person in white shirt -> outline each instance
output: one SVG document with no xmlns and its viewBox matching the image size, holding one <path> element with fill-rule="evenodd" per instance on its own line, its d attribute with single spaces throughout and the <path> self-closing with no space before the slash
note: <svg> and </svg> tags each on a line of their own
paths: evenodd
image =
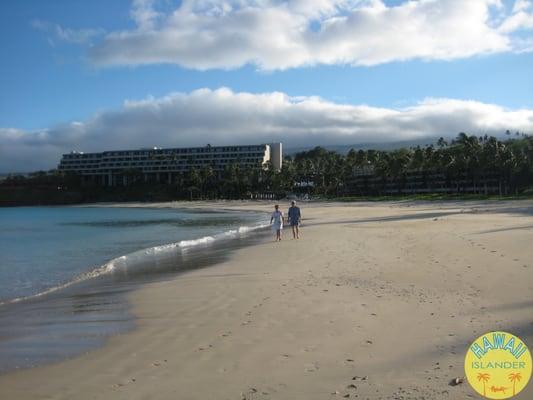
<svg viewBox="0 0 533 400">
<path fill-rule="evenodd" d="M 281 232 L 283 228 L 284 221 L 284 217 L 283 212 L 279 210 L 279 205 L 275 204 L 275 210 L 272 214 L 270 222 L 271 226 L 272 224 L 272 229 L 276 231 L 276 241 L 281 241 Z"/>
</svg>

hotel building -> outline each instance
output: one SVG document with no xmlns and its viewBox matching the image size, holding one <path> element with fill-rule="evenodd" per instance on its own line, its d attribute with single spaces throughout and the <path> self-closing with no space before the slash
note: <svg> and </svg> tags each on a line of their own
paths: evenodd
<svg viewBox="0 0 533 400">
<path fill-rule="evenodd" d="M 63 155 L 58 167 L 59 171 L 76 173 L 82 176 L 85 181 L 111 186 L 128 184 L 134 175 L 146 182 L 173 183 L 178 175 L 185 173 L 194 168 L 199 170 L 210 165 L 216 173 L 221 173 L 225 167 L 234 164 L 242 168 L 264 168 L 269 161 L 275 169 L 280 170 L 282 165 L 282 143 L 267 144 L 239 146 L 213 146 L 182 148 L 158 148 L 148 149 L 107 151 L 99 153 L 86 153 L 74 151 Z"/>
</svg>

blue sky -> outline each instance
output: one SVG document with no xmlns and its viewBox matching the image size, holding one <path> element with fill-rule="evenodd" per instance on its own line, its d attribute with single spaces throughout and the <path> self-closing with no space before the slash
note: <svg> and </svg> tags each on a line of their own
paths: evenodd
<svg viewBox="0 0 533 400">
<path fill-rule="evenodd" d="M 456 0 L 393 1 L 367 0 L 268 1 L 228 0 L 173 1 L 167 0 L 57 0 L 53 1 L 25 0 L 0 2 L 0 44 L 3 55 L 0 61 L 0 159 L 0 171 L 53 166 L 53 160 L 79 142 L 85 151 L 99 150 L 103 131 L 111 147 L 129 147 L 148 144 L 161 145 L 186 145 L 210 141 L 221 142 L 240 140 L 257 141 L 289 135 L 288 143 L 336 144 L 369 141 L 393 141 L 428 136 L 457 134 L 457 130 L 485 131 L 498 132 L 505 128 L 527 131 L 533 127 L 533 34 L 533 6 L 526 0 L 477 0 L 467 3 Z M 47 149 L 42 163 L 29 162 L 35 152 Z M 130 124 L 133 119 L 146 130 L 137 132 Z M 277 114 L 263 115 L 272 107 Z M 457 122 L 445 120 L 458 115 Z M 407 121 L 417 122 L 405 127 Z"/>
</svg>

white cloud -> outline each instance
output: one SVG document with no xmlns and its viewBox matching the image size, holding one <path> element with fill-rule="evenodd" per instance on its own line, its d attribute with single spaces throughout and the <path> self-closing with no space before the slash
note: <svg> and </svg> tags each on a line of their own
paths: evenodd
<svg viewBox="0 0 533 400">
<path fill-rule="evenodd" d="M 138 29 L 143 30 L 148 30 L 153 28 L 160 17 L 162 17 L 162 14 L 154 10 L 153 5 L 154 7 L 155 0 L 133 0 L 133 4 L 131 12 L 132 19 L 137 23 Z"/>
<path fill-rule="evenodd" d="M 513 10 L 512 8 L 513 13 L 521 12 L 522 11 L 526 11 L 532 8 L 532 2 L 529 0 L 516 0 L 513 6 Z"/>
<path fill-rule="evenodd" d="M 524 11 L 518 11 L 511 16 L 505 20 L 499 28 L 500 32 L 509 33 L 514 32 L 520 30 L 529 30 L 533 29 L 533 13 Z"/>
<path fill-rule="evenodd" d="M 88 44 L 92 39 L 105 33 L 104 29 L 79 29 L 77 30 L 68 28 L 64 28 L 57 24 L 54 24 L 47 21 L 39 20 L 33 20 L 31 23 L 32 27 L 38 30 L 45 32 L 49 34 L 49 41 L 53 46 L 55 40 L 77 44 Z"/>
<path fill-rule="evenodd" d="M 380 0 L 183 0 L 178 8 L 168 14 L 157 10 L 157 0 L 135 0 L 132 11 L 133 18 L 137 25 L 136 29 L 112 32 L 90 50 L 90 59 L 98 65 L 137 65 L 157 63 L 171 63 L 194 69 L 237 68 L 250 63 L 264 70 L 284 69 L 318 64 L 371 65 L 413 59 L 436 60 L 449 60 L 477 55 L 515 50 L 515 38 L 512 33 L 517 29 L 530 29 L 531 5 L 529 1 L 516 0 L 512 8 L 505 8 L 500 0 L 430 0 L 406 1 L 396 6 L 388 6 Z"/>
<path fill-rule="evenodd" d="M 216 90 L 202 89 L 187 93 L 175 93 L 159 98 L 149 98 L 139 101 L 127 101 L 121 109 L 102 112 L 83 122 L 76 121 L 35 132 L 27 132 L 15 129 L 0 129 L 0 172 L 54 168 L 61 155 L 72 150 L 97 151 L 159 146 L 174 147 L 211 144 L 260 143 L 280 140 L 289 147 L 377 142 L 387 142 L 440 137 L 452 137 L 461 131 L 477 134 L 500 134 L 507 129 L 533 134 L 533 110 L 527 109 L 509 110 L 497 105 L 453 99 L 427 99 L 413 106 L 396 109 L 334 103 L 317 97 L 291 97 L 279 92 L 256 94 L 234 92 L 226 88 Z"/>
</svg>

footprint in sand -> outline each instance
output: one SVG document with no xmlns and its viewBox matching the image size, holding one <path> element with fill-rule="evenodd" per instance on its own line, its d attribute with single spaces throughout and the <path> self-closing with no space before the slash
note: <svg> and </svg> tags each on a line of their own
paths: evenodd
<svg viewBox="0 0 533 400">
<path fill-rule="evenodd" d="M 241 400 L 250 400 L 254 399 L 267 398 L 268 395 L 269 397 L 269 392 L 266 390 L 261 390 L 261 391 L 253 387 L 243 392 L 241 392 Z"/>
<path fill-rule="evenodd" d="M 119 383 L 115 384 L 113 384 L 112 387 L 113 389 L 117 389 L 121 387 L 125 386 L 125 384 Z"/>
<path fill-rule="evenodd" d="M 319 370 L 320 369 L 317 362 L 312 362 L 314 363 L 307 363 L 304 365 L 306 373 L 307 372 L 315 372 Z"/>
<path fill-rule="evenodd" d="M 132 378 L 125 383 L 117 383 L 112 385 L 113 390 L 114 389 L 117 389 L 125 386 L 131 383 L 135 383 L 136 381 L 136 379 L 134 378 Z"/>
</svg>

